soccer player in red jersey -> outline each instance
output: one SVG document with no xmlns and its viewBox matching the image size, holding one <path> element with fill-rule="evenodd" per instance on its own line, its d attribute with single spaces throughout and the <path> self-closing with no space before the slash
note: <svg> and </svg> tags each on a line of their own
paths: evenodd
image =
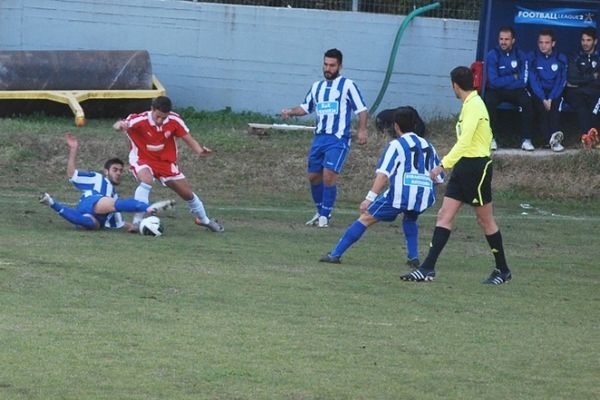
<svg viewBox="0 0 600 400">
<path fill-rule="evenodd" d="M 189 130 L 182 118 L 172 111 L 172 102 L 167 96 L 159 96 L 153 100 L 151 110 L 138 114 L 131 114 L 126 119 L 115 122 L 112 128 L 125 132 L 129 138 L 130 144 L 129 162 L 130 168 L 139 182 L 134 198 L 141 201 L 148 202 L 154 179 L 156 179 L 179 195 L 186 203 L 191 212 L 195 217 L 195 223 L 208 229 L 213 232 L 223 232 L 223 226 L 215 220 L 208 217 L 203 204 L 199 197 L 193 192 L 186 178 L 177 165 L 177 149 L 176 138 L 181 138 L 198 156 L 208 156 L 213 151 L 201 145 L 190 135 Z M 136 214 L 133 221 L 133 225 L 138 225 L 143 215 Z"/>
</svg>

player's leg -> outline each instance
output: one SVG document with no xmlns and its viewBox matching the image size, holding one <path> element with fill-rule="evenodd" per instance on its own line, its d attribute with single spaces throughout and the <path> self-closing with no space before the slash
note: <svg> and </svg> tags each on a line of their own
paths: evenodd
<svg viewBox="0 0 600 400">
<path fill-rule="evenodd" d="M 532 137 L 533 125 L 533 113 L 531 97 L 526 89 L 520 89 L 516 91 L 515 90 L 516 102 L 521 109 L 521 129 L 522 139 L 531 141 Z"/>
<path fill-rule="evenodd" d="M 312 226 L 317 225 L 321 211 L 323 199 L 323 162 L 325 154 L 321 143 L 323 139 L 320 135 L 313 139 L 313 142 L 307 158 L 307 171 L 310 188 L 311 196 L 316 208 L 316 214 L 311 219 L 306 222 L 306 225 L 310 225 Z"/>
<path fill-rule="evenodd" d="M 99 229 L 99 222 L 91 215 L 82 213 L 76 209 L 69 208 L 54 199 L 47 193 L 43 193 L 40 197 L 40 203 L 47 205 L 59 214 L 63 218 L 69 222 L 77 226 L 80 226 L 86 229 Z"/>
<path fill-rule="evenodd" d="M 368 227 L 378 222 L 369 212 L 364 213 L 348 227 L 334 248 L 328 253 L 321 257 L 320 262 L 336 263 L 340 263 L 341 256 L 345 253 L 345 251 L 360 239 Z"/>
<path fill-rule="evenodd" d="M 195 224 L 206 227 L 213 232 L 223 232 L 224 230 L 223 226 L 215 220 L 212 220 L 208 217 L 203 203 L 197 195 L 197 194 L 193 192 L 186 178 L 180 178 L 182 179 L 164 180 L 164 184 L 176 193 L 185 201 L 191 213 L 195 215 Z"/>
<path fill-rule="evenodd" d="M 417 212 L 411 211 L 406 211 L 403 215 L 402 225 L 406 243 L 407 251 L 407 265 L 415 268 L 420 265 L 418 254 L 418 234 L 419 230 L 417 222 L 418 216 Z"/>
<path fill-rule="evenodd" d="M 326 227 L 332 215 L 333 208 L 334 208 L 337 196 L 337 180 L 348 156 L 350 148 L 347 143 L 334 137 L 329 138 L 331 144 L 326 148 L 323 167 L 323 199 L 320 214 L 319 223 L 319 227 Z"/>
<path fill-rule="evenodd" d="M 139 183 L 134 193 L 134 199 L 139 201 L 145 203 L 149 204 L 150 201 L 149 197 L 152 190 L 152 184 L 154 180 L 153 173 L 152 169 L 146 165 L 132 165 L 132 169 Z M 137 212 L 134 216 L 132 222 L 136 231 L 140 221 L 144 216 L 146 212 Z"/>
<path fill-rule="evenodd" d="M 323 194 L 323 175 L 322 170 L 318 172 L 308 172 L 308 179 L 310 183 L 310 188 L 311 196 L 315 205 L 316 209 L 316 213 L 311 219 L 306 222 L 306 225 L 317 225 L 320 214 L 322 204 Z"/>
<path fill-rule="evenodd" d="M 497 114 L 498 116 L 497 108 L 501 101 L 498 91 L 494 89 L 486 89 L 484 101 L 490 118 L 490 125 L 493 133 L 496 135 L 498 131 L 498 125 Z M 495 136 L 493 140 L 497 139 Z"/>
<path fill-rule="evenodd" d="M 156 202 L 151 205 L 147 203 L 131 198 L 122 199 L 120 198 L 116 199 L 111 197 L 104 197 L 98 201 L 94 207 L 94 214 L 108 214 L 114 212 L 133 212 L 145 214 L 155 213 L 161 211 L 172 208 L 175 204 L 174 200 L 167 200 Z"/>
<path fill-rule="evenodd" d="M 579 88 L 566 88 L 565 93 L 565 99 L 570 106 L 574 109 L 577 116 L 578 124 L 580 133 L 584 134 L 588 132 L 592 125 L 591 118 L 591 110 L 586 101 L 585 93 Z"/>
<path fill-rule="evenodd" d="M 476 193 L 476 181 L 470 182 L 473 178 L 472 166 L 463 158 L 454 168 L 450 177 L 443 200 L 442 205 L 437 215 L 436 225 L 430 245 L 428 253 L 423 263 L 419 267 L 407 274 L 401 275 L 400 278 L 406 281 L 423 282 L 432 281 L 435 276 L 435 267 L 438 258 L 449 239 L 454 219 L 465 201 L 470 203 L 474 192 Z M 481 174 L 481 171 L 475 170 L 475 173 Z"/>
</svg>

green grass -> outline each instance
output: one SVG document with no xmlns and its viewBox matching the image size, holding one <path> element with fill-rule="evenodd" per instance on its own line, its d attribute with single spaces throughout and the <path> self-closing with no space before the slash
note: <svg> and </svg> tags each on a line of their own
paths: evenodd
<svg viewBox="0 0 600 400">
<path fill-rule="evenodd" d="M 514 279 L 510 284 L 492 288 L 478 283 L 491 271 L 492 257 L 470 209 L 463 210 L 438 265 L 438 279 L 429 285 L 400 282 L 405 254 L 399 223 L 376 225 L 343 258 L 342 266 L 317 263 L 319 256 L 330 249 L 351 221 L 374 168 L 355 157 L 354 175 L 365 169 L 367 178 L 358 188 L 344 188 L 332 228 L 323 231 L 302 225 L 312 212 L 301 174 L 308 136 L 274 135 L 262 140 L 245 137 L 243 120 L 211 130 L 192 120 L 195 130 L 212 142 L 221 128 L 220 156 L 205 161 L 185 160 L 210 214 L 224 221 L 226 232 L 220 236 L 196 227 L 182 204 L 162 218 L 167 233 L 160 239 L 118 232 L 80 232 L 34 199 L 42 187 L 68 202 L 76 202 L 77 194 L 64 179 L 65 148 L 59 135 L 71 121 L 40 121 L 48 127 L 37 131 L 33 122 L 19 121 L 10 132 L 0 120 L 0 140 L 17 131 L 35 157 L 2 159 L 0 169 L 5 178 L 0 190 L 0 399 L 584 399 L 598 398 L 600 305 L 597 234 L 600 217 L 597 207 L 571 200 L 544 200 L 509 192 L 499 193 L 496 209 Z M 80 165 L 90 165 L 102 159 L 105 147 L 120 151 L 121 139 L 108 129 L 110 121 L 101 121 L 78 132 L 89 143 L 81 149 Z M 288 177 L 274 165 L 263 167 L 270 153 L 292 143 L 300 164 L 284 164 Z M 434 225 L 435 209 L 420 217 L 422 256 Z M 233 162 L 248 164 L 248 176 L 232 183 L 220 184 Z M 289 178 L 292 189 L 264 184 L 255 170 L 270 174 L 275 183 Z M 120 193 L 131 193 L 135 185 L 128 179 Z M 156 187 L 156 198 L 168 196 L 169 191 Z M 524 211 L 519 203 L 531 203 L 537 208 Z"/>
</svg>

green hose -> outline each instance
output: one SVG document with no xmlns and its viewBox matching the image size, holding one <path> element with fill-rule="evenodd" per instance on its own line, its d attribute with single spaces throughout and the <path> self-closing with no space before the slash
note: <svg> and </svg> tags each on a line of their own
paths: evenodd
<svg viewBox="0 0 600 400">
<path fill-rule="evenodd" d="M 412 19 L 417 16 L 426 12 L 441 7 L 440 3 L 436 2 L 416 9 L 409 13 L 403 21 L 396 35 L 389 61 L 384 81 L 379 93 L 374 103 L 369 112 L 372 116 L 375 113 L 380 103 L 384 96 L 390 81 L 399 46 L 400 40 L 405 30 Z"/>
</svg>

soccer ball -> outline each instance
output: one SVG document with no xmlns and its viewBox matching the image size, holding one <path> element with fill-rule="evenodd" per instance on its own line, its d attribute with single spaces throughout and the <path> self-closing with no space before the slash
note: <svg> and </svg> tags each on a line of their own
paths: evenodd
<svg viewBox="0 0 600 400">
<path fill-rule="evenodd" d="M 155 216 L 151 216 L 143 219 L 142 220 L 139 225 L 139 233 L 143 235 L 148 235 L 157 237 L 163 235 L 164 229 L 159 218 Z"/>
</svg>

